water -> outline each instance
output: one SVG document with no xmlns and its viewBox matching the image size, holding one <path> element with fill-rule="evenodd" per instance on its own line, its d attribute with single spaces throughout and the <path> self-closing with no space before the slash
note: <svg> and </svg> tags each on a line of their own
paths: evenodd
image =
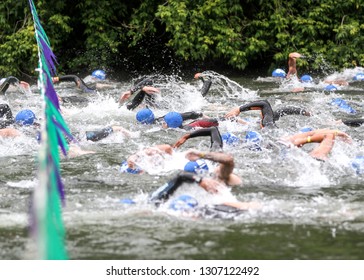
<svg viewBox="0 0 364 280">
<path fill-rule="evenodd" d="M 70 259 L 364 259 L 364 243 L 364 177 L 356 175 L 350 164 L 355 155 L 363 155 L 362 127 L 355 128 L 335 123 L 339 118 L 362 117 L 363 105 L 361 98 L 364 88 L 364 82 L 356 82 L 334 92 L 323 92 L 324 78 L 348 78 L 364 69 L 356 68 L 316 79 L 314 85 L 308 85 L 305 92 L 291 93 L 290 88 L 299 84 L 288 84 L 265 76 L 227 77 L 214 73 L 214 82 L 208 96 L 203 99 L 199 93 L 200 82 L 187 79 L 171 76 L 162 77 L 157 84 L 163 96 L 162 109 L 154 110 L 155 116 L 160 116 L 171 110 L 181 111 L 201 110 L 210 116 L 221 116 L 232 108 L 260 98 L 268 99 L 274 109 L 286 105 L 304 106 L 313 113 L 313 117 L 295 116 L 282 117 L 277 123 L 278 128 L 273 130 L 260 130 L 258 111 L 243 112 L 240 116 L 252 120 L 248 126 L 226 121 L 220 124 L 220 132 L 230 131 L 243 139 L 247 130 L 259 131 L 263 138 L 262 152 L 251 151 L 244 145 L 224 147 L 225 151 L 233 154 L 235 158 L 235 172 L 243 178 L 243 187 L 234 189 L 220 197 L 214 197 L 193 186 L 182 186 L 176 194 L 187 192 L 198 198 L 200 203 L 211 203 L 233 197 L 243 201 L 253 201 L 262 205 L 261 209 L 252 209 L 234 217 L 216 218 L 191 217 L 173 212 L 164 204 L 158 210 L 148 203 L 148 195 L 172 177 L 186 162 L 184 152 L 190 148 L 208 150 L 210 139 L 198 138 L 190 139 L 170 157 L 156 163 L 145 163 L 146 174 L 141 175 L 123 174 L 118 171 L 121 162 L 129 155 L 147 146 L 158 144 L 172 144 L 185 132 L 178 129 L 165 130 L 157 126 L 145 126 L 135 123 L 135 113 L 119 107 L 116 101 L 121 93 L 129 88 L 131 81 L 113 81 L 110 89 L 99 90 L 99 94 L 89 95 L 91 102 L 83 106 L 65 105 L 64 116 L 70 128 L 81 137 L 80 148 L 96 152 L 61 160 L 62 175 L 66 188 L 66 205 L 62 212 L 67 234 L 66 244 Z M 27 135 L 11 140 L 0 138 L 0 259 L 35 259 L 34 243 L 28 234 L 28 210 L 31 194 L 37 183 L 37 160 L 38 144 L 34 137 Z M 308 153 L 314 145 L 285 151 L 277 148 L 269 149 L 264 145 L 273 142 L 280 137 L 295 133 L 301 128 L 307 126 L 314 128 L 337 128 L 349 134 L 354 141 L 350 144 L 337 140 L 327 162 L 320 162 L 311 158 Z M 41 118 L 42 103 L 33 86 L 33 94 L 12 93 L 2 98 L 2 102 L 9 102 L 14 114 L 21 108 L 30 108 Z M 131 138 L 115 133 L 97 143 L 84 140 L 85 131 L 99 129 L 110 125 L 119 125 L 131 131 Z M 329 104 L 333 98 L 342 97 L 357 111 L 357 115 L 350 115 Z M 63 84 L 55 86 L 61 96 L 82 95 L 72 84 Z M 136 205 L 125 205 L 119 202 L 124 198 L 131 198 L 136 201 Z"/>
</svg>

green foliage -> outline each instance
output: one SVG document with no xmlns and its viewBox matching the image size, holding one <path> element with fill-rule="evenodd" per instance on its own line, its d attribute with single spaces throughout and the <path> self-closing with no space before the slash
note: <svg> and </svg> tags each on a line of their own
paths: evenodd
<svg viewBox="0 0 364 280">
<path fill-rule="evenodd" d="M 322 67 L 323 59 L 333 69 L 364 65 L 364 55 L 362 51 L 364 40 L 364 6 L 363 0 L 292 0 L 286 1 L 278 0 L 268 1 L 248 0 L 244 1 L 232 0 L 150 0 L 125 2 L 117 0 L 101 1 L 81 0 L 76 2 L 68 0 L 36 0 L 35 3 L 42 23 L 60 64 L 59 71 L 88 71 L 95 68 L 106 68 L 116 65 L 119 57 L 131 57 L 141 65 L 145 64 L 146 52 L 153 56 L 157 45 L 161 54 L 167 49 L 187 63 L 218 61 L 233 68 L 242 69 L 263 63 L 269 71 L 274 67 L 286 67 L 288 54 L 294 50 L 309 56 L 309 60 L 298 60 L 299 67 L 311 71 L 319 71 Z M 25 73 L 33 75 L 36 62 L 36 44 L 27 0 L 2 0 L 0 4 L 0 76 Z"/>
</svg>

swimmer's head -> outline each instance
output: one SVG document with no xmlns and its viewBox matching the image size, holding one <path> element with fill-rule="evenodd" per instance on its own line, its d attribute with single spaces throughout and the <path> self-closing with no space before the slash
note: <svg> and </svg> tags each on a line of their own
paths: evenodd
<svg viewBox="0 0 364 280">
<path fill-rule="evenodd" d="M 200 159 L 199 159 L 195 161 L 190 161 L 187 163 L 186 164 L 184 168 L 184 171 L 189 172 L 201 174 L 200 173 L 206 172 L 209 170 L 208 166 L 205 161 L 206 160 Z"/>
<path fill-rule="evenodd" d="M 313 82 L 313 78 L 309 75 L 304 75 L 301 77 L 301 81 L 304 83 L 309 83 Z"/>
<path fill-rule="evenodd" d="M 299 130 L 300 133 L 310 132 L 308 131 L 312 131 L 314 130 L 310 127 L 305 127 Z"/>
<path fill-rule="evenodd" d="M 92 76 L 96 78 L 101 80 L 105 80 L 106 76 L 106 74 L 104 70 L 96 70 L 92 72 Z"/>
<path fill-rule="evenodd" d="M 164 116 L 164 120 L 167 126 L 168 127 L 173 128 L 177 128 L 181 126 L 183 121 L 183 119 L 180 113 L 174 112 L 170 112 Z"/>
<path fill-rule="evenodd" d="M 257 132 L 253 131 L 248 131 L 245 137 L 245 140 L 249 149 L 255 151 L 260 151 L 262 150 L 260 146 L 262 140 L 262 136 Z"/>
<path fill-rule="evenodd" d="M 133 168 L 135 169 L 129 167 L 127 162 L 125 159 L 121 164 L 119 171 L 123 173 L 138 174 L 142 172 L 142 169 L 138 168 L 139 167 Z"/>
<path fill-rule="evenodd" d="M 235 135 L 233 133 L 227 132 L 225 133 L 221 136 L 224 144 L 230 145 L 234 145 L 232 146 L 239 144 L 240 139 Z"/>
<path fill-rule="evenodd" d="M 15 122 L 18 124 L 25 125 L 32 125 L 34 122 L 36 118 L 34 112 L 28 109 L 25 109 L 18 112 L 15 118 Z"/>
<path fill-rule="evenodd" d="M 198 201 L 196 199 L 189 195 L 182 195 L 171 201 L 169 208 L 176 211 L 186 211 L 193 210 L 198 205 Z"/>
<path fill-rule="evenodd" d="M 355 75 L 353 79 L 355 81 L 364 81 L 364 73 L 359 73 Z"/>
<path fill-rule="evenodd" d="M 286 75 L 285 71 L 282 69 L 278 69 L 280 68 L 276 69 L 272 72 L 272 76 L 275 77 L 279 77 L 284 78 Z"/>
<path fill-rule="evenodd" d="M 153 123 L 155 119 L 154 114 L 150 109 L 146 108 L 137 112 L 136 117 L 137 121 L 143 124 L 151 124 Z"/>
<path fill-rule="evenodd" d="M 351 162 L 351 166 L 355 171 L 357 175 L 362 175 L 364 172 L 364 156 L 356 156 Z"/>
<path fill-rule="evenodd" d="M 330 84 L 330 85 L 325 86 L 324 90 L 327 91 L 334 91 L 338 89 L 335 85 Z"/>
</svg>

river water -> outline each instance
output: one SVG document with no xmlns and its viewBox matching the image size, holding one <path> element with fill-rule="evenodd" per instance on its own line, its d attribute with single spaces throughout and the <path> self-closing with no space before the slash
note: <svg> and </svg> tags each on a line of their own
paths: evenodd
<svg viewBox="0 0 364 280">
<path fill-rule="evenodd" d="M 61 165 L 66 194 L 66 204 L 63 210 L 63 218 L 66 229 L 66 245 L 70 259 L 355 259 L 364 259 L 364 177 L 356 174 L 350 163 L 356 155 L 363 155 L 362 127 L 353 128 L 335 122 L 340 119 L 362 117 L 364 82 L 354 82 L 333 92 L 324 92 L 324 78 L 351 78 L 364 69 L 356 68 L 333 74 L 329 77 L 314 77 L 314 83 L 307 85 L 305 92 L 293 93 L 289 91 L 293 85 L 284 81 L 262 76 L 224 76 L 212 71 L 214 81 L 208 96 L 204 99 L 200 93 L 201 82 L 190 79 L 167 75 L 154 85 L 161 89 L 162 105 L 169 108 L 154 110 L 155 116 L 161 116 L 169 111 L 201 111 L 212 117 L 221 116 L 232 108 L 251 101 L 264 98 L 270 101 L 274 109 L 287 105 L 301 106 L 311 111 L 313 116 L 286 116 L 277 121 L 278 128 L 261 130 L 258 122 L 260 118 L 257 111 L 244 112 L 240 116 L 250 121 L 248 126 L 226 121 L 219 124 L 220 133 L 232 132 L 242 139 L 248 130 L 258 131 L 263 136 L 262 151 L 251 151 L 242 143 L 236 146 L 224 145 L 224 151 L 233 154 L 235 159 L 235 172 L 243 178 L 243 185 L 221 196 L 259 203 L 262 208 L 249 210 L 237 215 L 217 218 L 207 217 L 189 217 L 169 209 L 167 204 L 157 209 L 148 203 L 148 195 L 174 176 L 187 163 L 184 154 L 189 148 L 209 150 L 209 139 L 203 137 L 189 140 L 164 161 L 144 166 L 146 173 L 139 175 L 119 173 L 120 163 L 129 155 L 147 146 L 158 144 L 173 144 L 185 131 L 178 129 L 164 129 L 156 125 L 147 126 L 136 123 L 134 112 L 118 106 L 116 101 L 121 93 L 130 87 L 131 81 L 109 81 L 110 88 L 101 90 L 96 94 L 82 94 L 71 84 L 55 85 L 60 96 L 75 95 L 88 96 L 89 104 L 64 104 L 64 117 L 72 131 L 80 137 L 80 148 L 96 152 L 62 160 Z M 37 185 L 37 162 L 38 142 L 27 134 L 12 140 L 0 139 L 0 259 L 35 259 L 34 243 L 28 232 L 30 194 Z M 326 128 L 341 129 L 352 137 L 352 144 L 337 140 L 327 162 L 320 162 L 307 155 L 315 144 L 285 150 L 266 148 L 265 143 L 275 142 L 280 137 L 296 133 L 303 127 Z M 15 115 L 20 108 L 29 108 L 41 117 L 42 103 L 36 87 L 32 86 L 33 94 L 22 94 L 16 91 L 1 97 L 1 103 L 9 103 Z M 99 129 L 109 125 L 119 125 L 131 131 L 131 138 L 115 133 L 97 143 L 85 140 L 85 131 Z M 225 197 L 216 199 L 194 186 L 185 186 L 180 188 L 206 203 L 213 203 Z M 345 99 L 358 113 L 349 115 L 330 104 L 331 100 L 338 97 Z M 124 198 L 132 198 L 137 204 L 127 205 L 119 201 Z"/>
</svg>

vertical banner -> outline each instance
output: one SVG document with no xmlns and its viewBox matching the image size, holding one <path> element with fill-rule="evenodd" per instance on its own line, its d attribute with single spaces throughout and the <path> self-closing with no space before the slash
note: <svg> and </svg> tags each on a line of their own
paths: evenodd
<svg viewBox="0 0 364 280">
<path fill-rule="evenodd" d="M 34 189 L 31 216 L 32 223 L 31 228 L 37 244 L 38 256 L 41 259 L 58 259 L 56 260 L 68 259 L 68 256 L 65 244 L 65 229 L 62 217 L 62 207 L 65 201 L 64 186 L 61 179 L 60 164 L 60 149 L 66 157 L 68 149 L 68 145 L 66 141 L 65 134 L 72 140 L 72 136 L 60 112 L 59 100 L 53 85 L 52 76 L 56 76 L 56 59 L 54 54 L 51 49 L 49 40 L 40 22 L 35 5 L 32 0 L 29 0 L 29 3 L 34 22 L 35 36 L 37 42 L 39 63 L 37 71 L 39 72 L 38 85 L 43 101 L 43 117 L 39 155 L 39 185 Z"/>
</svg>

